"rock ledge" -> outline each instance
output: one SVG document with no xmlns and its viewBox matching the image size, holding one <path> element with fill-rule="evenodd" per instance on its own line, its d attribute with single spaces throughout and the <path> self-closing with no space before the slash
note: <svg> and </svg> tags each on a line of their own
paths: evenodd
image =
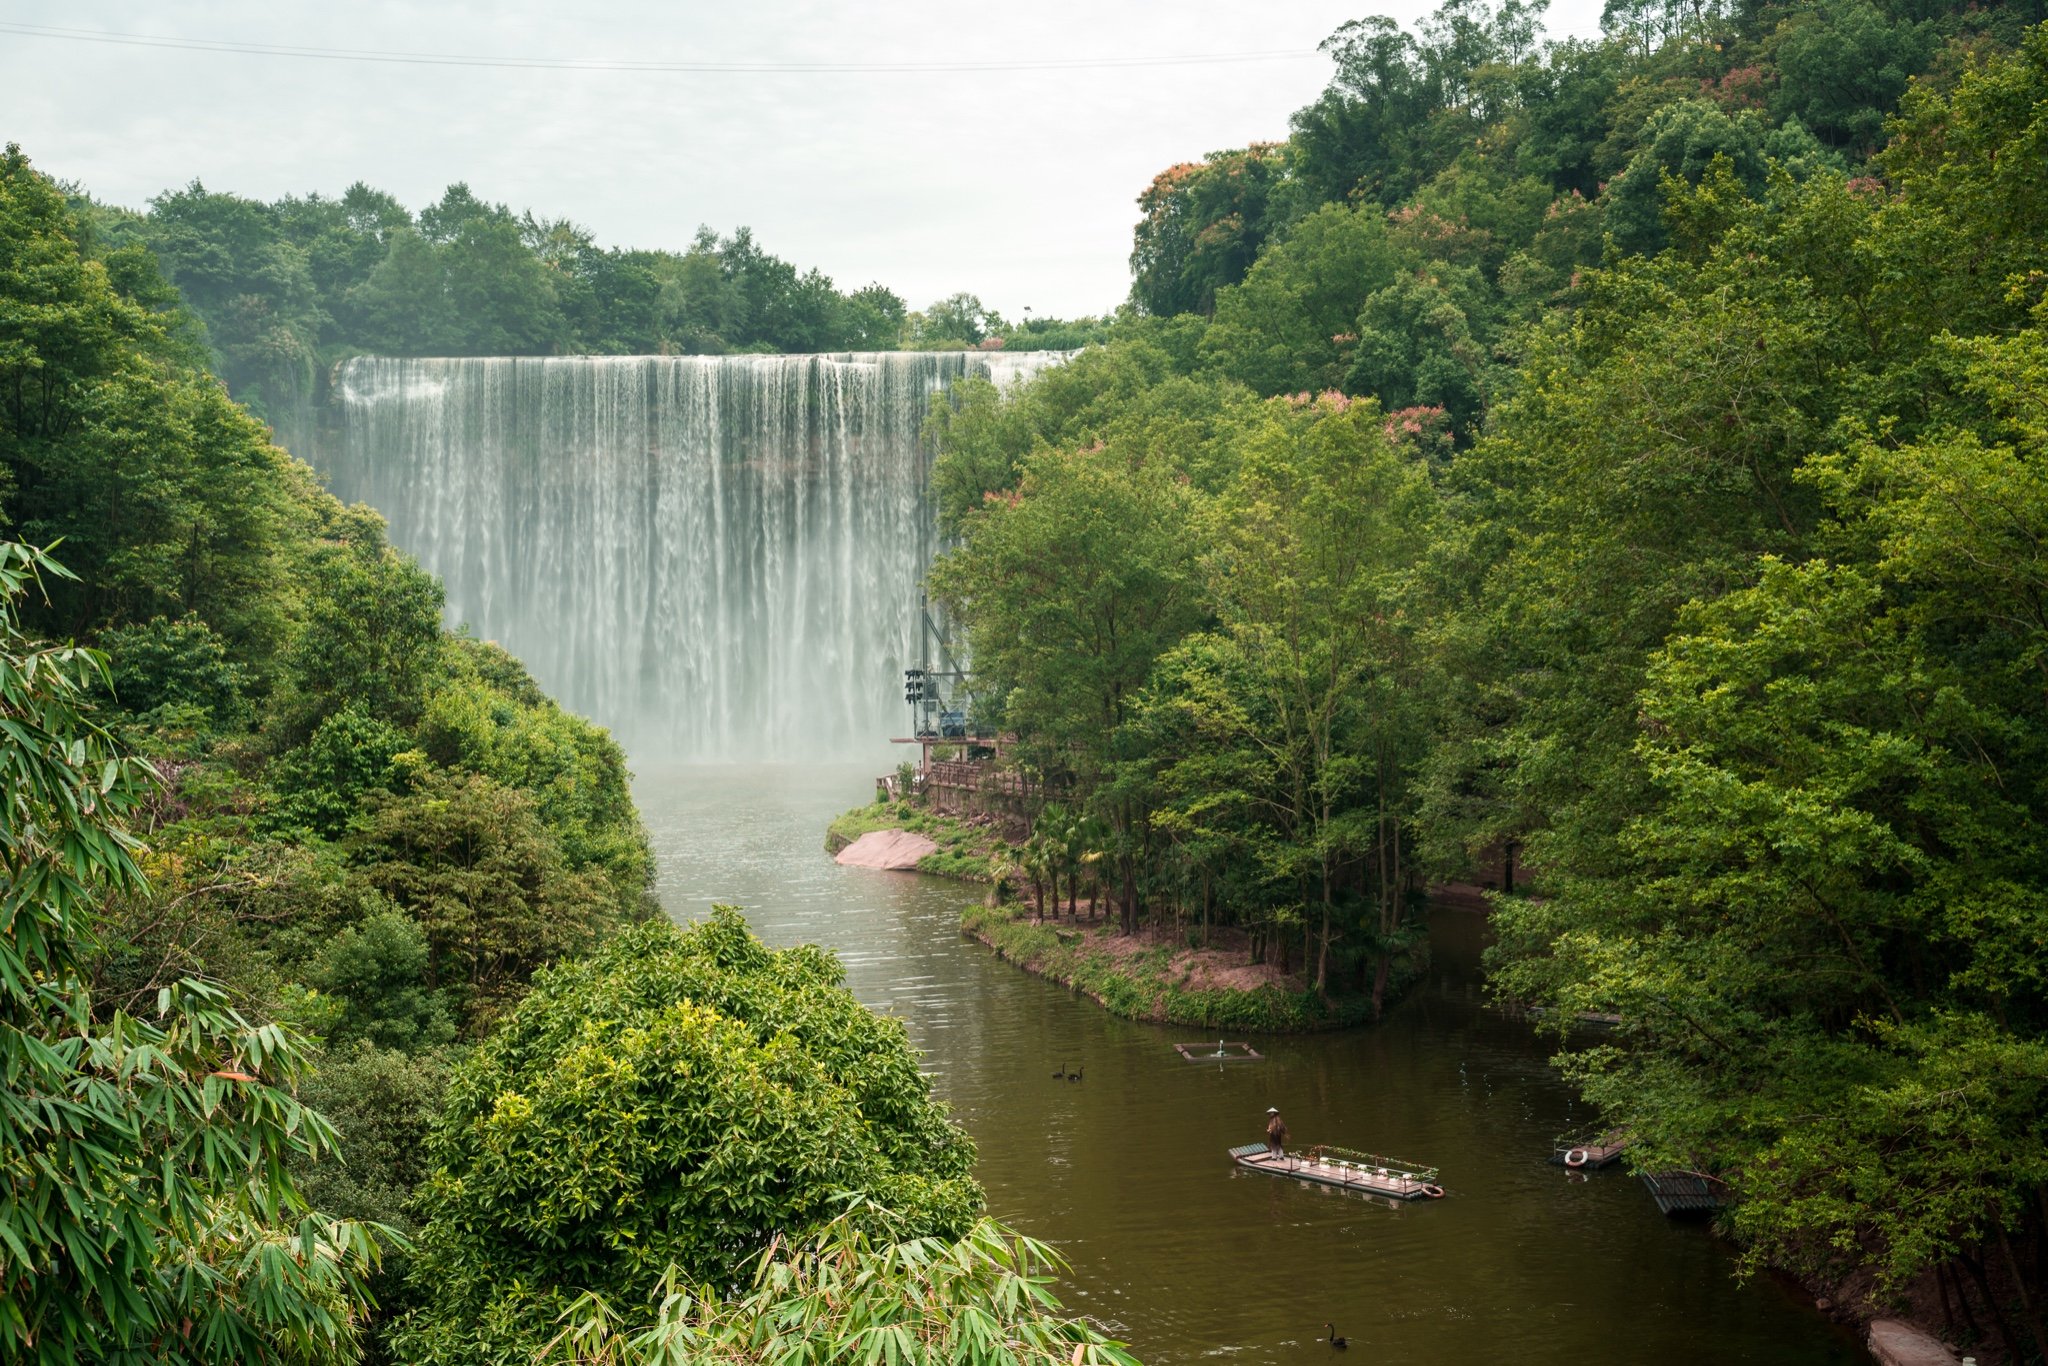
<svg viewBox="0 0 2048 1366">
<path fill-rule="evenodd" d="M 1882 1366 L 1958 1366 L 1958 1359 L 1945 1345 L 1924 1331 L 1908 1323 L 1893 1319 L 1879 1319 L 1869 1325 L 1868 1346 L 1872 1356 Z"/>
<path fill-rule="evenodd" d="M 902 830 L 871 831 L 854 840 L 835 855 L 835 861 L 842 865 L 881 870 L 914 870 L 921 859 L 937 851 L 937 843 L 926 836 Z"/>
</svg>

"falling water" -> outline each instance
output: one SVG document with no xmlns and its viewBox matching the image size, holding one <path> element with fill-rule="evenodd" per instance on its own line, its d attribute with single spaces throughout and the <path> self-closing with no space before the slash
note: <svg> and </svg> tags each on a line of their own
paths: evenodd
<svg viewBox="0 0 2048 1366">
<path fill-rule="evenodd" d="M 315 457 L 338 495 L 384 512 L 394 541 L 445 582 L 450 620 L 507 646 L 563 704 L 613 728 L 636 753 L 687 759 L 865 757 L 905 724 L 900 671 L 921 661 L 918 589 L 937 536 L 925 484 L 931 454 L 919 434 L 930 396 L 963 374 L 1015 383 L 1064 354 L 955 352 L 715 357 L 353 359 L 336 376 L 343 438 Z"/>
</svg>

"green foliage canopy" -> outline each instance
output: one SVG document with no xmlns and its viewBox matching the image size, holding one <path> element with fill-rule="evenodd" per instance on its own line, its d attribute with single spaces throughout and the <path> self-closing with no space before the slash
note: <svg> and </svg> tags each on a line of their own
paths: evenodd
<svg viewBox="0 0 2048 1366">
<path fill-rule="evenodd" d="M 661 921 L 628 931 L 590 957 L 541 972 L 532 990 L 455 1074 L 430 1151 L 436 1170 L 421 1194 L 426 1223 L 412 1274 L 426 1301 L 402 1338 L 409 1361 L 526 1360 L 555 1334 L 558 1318 L 587 1292 L 620 1304 L 653 1302 L 670 1267 L 687 1283 L 733 1288 L 777 1234 L 800 1239 L 839 1215 L 846 1192 L 865 1192 L 877 1205 L 864 1227 L 892 1238 L 959 1237 L 972 1226 L 981 1195 L 968 1175 L 973 1147 L 932 1099 L 898 1021 L 870 1013 L 842 988 L 837 963 L 815 947 L 771 952 L 752 937 L 733 909 L 683 931 Z"/>
<path fill-rule="evenodd" d="M 38 550 L 0 541 L 0 887 L 0 1070 L 9 1080 L 0 1105 L 0 1346 L 9 1360 L 60 1365 L 91 1358 L 216 1363 L 348 1355 L 378 1254 L 371 1227 L 328 1219 L 305 1208 L 285 1163 L 332 1146 L 332 1130 L 289 1091 L 305 1064 L 301 1042 L 276 1026 L 250 1024 L 215 987 L 188 980 L 163 988 L 147 1013 L 99 1012 L 82 972 L 100 894 L 145 889 L 134 841 L 121 826 L 151 774 L 90 718 L 90 692 L 105 681 L 104 659 L 80 648 L 36 646 L 20 633 L 16 601 L 65 571 Z"/>
</svg>

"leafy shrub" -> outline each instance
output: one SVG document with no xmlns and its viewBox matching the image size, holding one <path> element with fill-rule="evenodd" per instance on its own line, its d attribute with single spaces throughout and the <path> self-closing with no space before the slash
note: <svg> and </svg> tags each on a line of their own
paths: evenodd
<svg viewBox="0 0 2048 1366">
<path fill-rule="evenodd" d="M 159 616 L 144 624 L 114 628 L 102 633 L 98 645 L 109 655 L 118 705 L 132 715 L 141 716 L 166 707 L 197 707 L 215 729 L 233 729 L 248 720 L 242 669 L 229 658 L 226 642 L 199 617 L 190 614 L 175 620 Z"/>
<path fill-rule="evenodd" d="M 429 945 L 421 927 L 397 911 L 383 911 L 342 932 L 324 949 L 311 974 L 313 984 L 343 1001 L 343 1010 L 330 1029 L 329 1039 L 336 1044 L 359 1042 L 409 1052 L 450 1042 L 456 1031 L 445 997 L 428 987 Z"/>
<path fill-rule="evenodd" d="M 531 1359 L 568 1305 L 587 1291 L 621 1303 L 649 1303 L 670 1267 L 688 1282 L 730 1287 L 777 1234 L 799 1238 L 832 1219 L 847 1192 L 865 1192 L 892 1214 L 863 1217 L 870 1230 L 891 1237 L 960 1236 L 980 1209 L 980 1191 L 969 1176 L 973 1146 L 932 1099 L 900 1022 L 868 1012 L 843 987 L 837 961 L 814 947 L 771 952 L 750 935 L 736 910 L 720 907 L 710 921 L 682 930 L 661 921 L 629 929 L 592 957 L 537 974 L 532 991 L 456 1072 L 430 1154 L 436 1168 L 420 1199 L 425 1218 L 413 1280 L 427 1300 L 400 1340 L 408 1360 L 424 1365 Z"/>
<path fill-rule="evenodd" d="M 424 981 L 431 987 L 460 995 L 470 1025 L 480 1024 L 541 965 L 589 946 L 613 917 L 618 895 L 602 872 L 570 872 L 531 795 L 479 775 L 427 770 L 407 795 L 377 795 L 347 846 L 350 859 L 368 882 L 411 916 L 424 932 L 429 950 Z"/>
<path fill-rule="evenodd" d="M 271 823 L 279 831 L 305 830 L 333 840 L 343 835 L 369 793 L 390 788 L 394 778 L 393 762 L 409 743 L 400 731 L 360 707 L 352 704 L 323 719 L 305 744 L 278 757 L 271 775 L 282 797 Z"/>
<path fill-rule="evenodd" d="M 567 1325 L 549 1346 L 547 1361 L 604 1362 L 624 1366 L 690 1361 L 777 1363 L 853 1360 L 882 1341 L 890 1361 L 905 1366 L 1137 1366 L 1134 1358 L 1084 1320 L 1064 1316 L 1046 1284 L 1063 1264 L 1049 1248 L 990 1220 L 981 1220 L 960 1240 L 923 1239 L 880 1245 L 865 1234 L 854 1217 L 841 1217 L 808 1246 L 778 1246 L 762 1256 L 750 1292 L 725 1302 L 709 1287 L 692 1294 L 667 1277 L 654 1324 L 636 1333 L 602 1296 L 586 1295 L 563 1317 Z"/>
</svg>

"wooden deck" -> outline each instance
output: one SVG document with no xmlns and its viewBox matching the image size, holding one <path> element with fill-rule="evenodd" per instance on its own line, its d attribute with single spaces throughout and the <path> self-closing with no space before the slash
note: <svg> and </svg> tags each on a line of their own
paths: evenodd
<svg viewBox="0 0 2048 1366">
<path fill-rule="evenodd" d="M 1616 1162 L 1629 1145 L 1629 1138 L 1619 1130 L 1609 1130 L 1599 1134 L 1561 1136 L 1556 1140 L 1550 1162 L 1580 1170 L 1598 1170 Z M 1576 1154 L 1578 1161 L 1571 1160 Z"/>
<path fill-rule="evenodd" d="M 1229 1149 L 1231 1158 L 1239 1167 L 1400 1200 L 1414 1200 L 1440 1197 L 1444 1191 L 1433 1183 L 1434 1169 L 1407 1170 L 1365 1165 L 1333 1158 L 1316 1162 L 1295 1154 L 1275 1158 L 1263 1142 Z"/>
</svg>

